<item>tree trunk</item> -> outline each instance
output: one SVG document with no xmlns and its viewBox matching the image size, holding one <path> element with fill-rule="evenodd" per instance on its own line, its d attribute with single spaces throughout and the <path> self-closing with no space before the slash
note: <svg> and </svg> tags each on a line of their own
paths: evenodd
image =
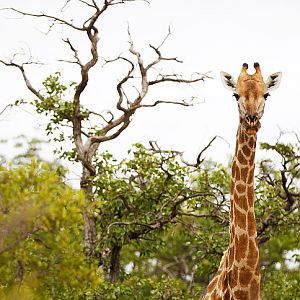
<svg viewBox="0 0 300 300">
<path fill-rule="evenodd" d="M 115 245 L 114 245 L 111 250 L 110 269 L 110 281 L 111 283 L 115 283 L 118 280 L 120 271 L 120 258 L 121 246 Z"/>
<path fill-rule="evenodd" d="M 96 220 L 93 215 L 93 211 L 91 210 L 90 206 L 93 196 L 91 177 L 91 172 L 87 168 L 83 167 L 83 171 L 80 184 L 86 196 L 86 203 L 83 209 L 84 227 L 84 245 L 85 249 L 84 252 L 87 257 L 91 258 L 96 256 L 96 239 L 97 235 L 96 228 Z"/>
<path fill-rule="evenodd" d="M 95 257 L 96 255 L 96 222 L 94 217 L 92 216 L 90 211 L 85 210 L 83 213 L 84 221 L 84 244 L 85 248 L 84 252 L 87 257 Z"/>
</svg>

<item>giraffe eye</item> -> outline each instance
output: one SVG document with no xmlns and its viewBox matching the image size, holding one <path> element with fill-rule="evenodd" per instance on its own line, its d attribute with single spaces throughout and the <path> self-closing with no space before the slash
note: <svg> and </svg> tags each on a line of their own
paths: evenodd
<svg viewBox="0 0 300 300">
<path fill-rule="evenodd" d="M 266 99 L 267 101 L 267 99 L 270 95 L 271 94 L 268 93 L 264 94 L 265 101 Z"/>
<path fill-rule="evenodd" d="M 240 97 L 239 96 L 236 92 L 235 94 L 234 92 L 233 97 L 235 97 L 237 101 L 238 101 Z"/>
</svg>

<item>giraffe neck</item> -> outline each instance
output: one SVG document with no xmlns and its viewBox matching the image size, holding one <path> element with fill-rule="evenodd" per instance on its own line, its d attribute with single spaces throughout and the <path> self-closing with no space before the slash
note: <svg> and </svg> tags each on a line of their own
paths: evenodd
<svg viewBox="0 0 300 300">
<path fill-rule="evenodd" d="M 248 239 L 256 239 L 256 224 L 254 212 L 254 165 L 256 145 L 256 136 L 246 134 L 239 126 L 237 134 L 237 139 L 235 155 L 232 164 L 232 170 L 230 194 L 230 246 L 235 246 L 234 252 L 236 255 L 235 260 L 240 261 L 246 254 L 251 256 L 254 251 L 247 251 L 246 246 Z"/>
<path fill-rule="evenodd" d="M 224 253 L 218 271 L 208 285 L 206 293 L 202 299 L 207 300 L 243 299 L 246 300 L 260 300 L 260 282 L 259 259 L 259 252 L 256 239 L 256 224 L 254 210 L 254 165 L 256 145 L 256 135 L 247 135 L 240 126 L 238 129 L 235 155 L 233 159 L 232 170 L 230 196 L 230 243 L 228 248 Z"/>
<path fill-rule="evenodd" d="M 235 155 L 233 159 L 232 168 L 230 199 L 230 244 L 228 250 L 228 259 L 227 263 L 228 273 L 228 283 L 234 294 L 235 290 L 240 293 L 243 299 L 259 299 L 260 280 L 259 265 L 259 251 L 256 239 L 256 223 L 254 209 L 254 167 L 256 144 L 256 135 L 247 135 L 239 126 L 237 134 L 237 139 Z"/>
</svg>

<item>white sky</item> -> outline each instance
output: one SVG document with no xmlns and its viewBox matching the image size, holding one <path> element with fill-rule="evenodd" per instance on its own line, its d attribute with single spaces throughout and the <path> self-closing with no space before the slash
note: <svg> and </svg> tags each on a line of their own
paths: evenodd
<svg viewBox="0 0 300 300">
<path fill-rule="evenodd" d="M 163 147 L 184 151 L 190 160 L 216 135 L 222 136 L 230 145 L 219 139 L 206 155 L 224 162 L 234 150 L 236 129 L 238 124 L 238 115 L 235 101 L 230 92 L 224 89 L 218 76 L 221 70 L 231 73 L 236 79 L 240 71 L 242 63 L 247 62 L 251 67 L 249 72 L 253 71 L 253 63 L 259 61 L 264 77 L 278 71 L 284 72 L 281 85 L 267 101 L 261 129 L 258 137 L 259 141 L 275 142 L 279 134 L 279 130 L 300 132 L 299 111 L 300 91 L 298 82 L 300 43 L 300 0 L 254 0 L 250 1 L 238 0 L 150 0 L 150 5 L 140 2 L 110 8 L 101 22 L 100 31 L 100 55 L 108 59 L 114 58 L 120 54 L 128 52 L 127 23 L 129 25 L 136 48 L 144 54 L 146 62 L 152 58 L 148 44 L 159 45 L 171 24 L 172 35 L 161 50 L 164 54 L 184 59 L 184 65 L 173 68 L 186 74 L 197 72 L 204 73 L 210 71 L 214 79 L 195 85 L 176 88 L 172 85 L 168 85 L 156 91 L 150 101 L 160 99 L 172 100 L 175 95 L 181 98 L 197 95 L 203 104 L 187 108 L 179 106 L 163 106 L 137 112 L 131 125 L 118 139 L 103 146 L 119 156 L 123 156 L 133 142 L 155 140 Z M 29 70 L 33 84 L 40 88 L 44 78 L 58 69 L 62 70 L 66 83 L 78 79 L 78 69 L 74 66 L 56 63 L 57 58 L 71 59 L 71 53 L 65 44 L 61 42 L 61 37 L 65 37 L 71 33 L 58 27 L 49 35 L 41 33 L 47 30 L 47 23 L 38 18 L 12 19 L 12 15 L 0 10 L 1 34 L 0 58 L 9 57 L 22 48 L 26 50 L 30 49 L 32 56 L 47 63 L 44 67 L 36 67 Z M 95 68 L 91 74 L 90 86 L 83 99 L 84 103 L 94 110 L 100 111 L 113 108 L 116 99 L 115 84 L 127 71 L 126 65 L 115 65 Z M 45 120 L 40 117 L 16 108 L 0 116 L 1 132 L 0 138 L 8 138 L 22 133 L 31 136 L 43 137 Z M 32 95 L 27 91 L 20 75 L 17 71 L 0 65 L 1 103 L 0 109 L 6 105 L 20 98 L 32 99 Z M 44 1 L 36 0 L 1 0 L 0 7 L 15 7 L 23 10 L 56 14 L 65 1 L 59 0 Z M 86 16 L 83 10 L 70 8 L 65 11 L 72 16 L 75 23 Z M 72 41 L 79 47 L 84 58 L 89 52 L 83 48 L 84 40 L 77 35 L 71 34 Z"/>
</svg>

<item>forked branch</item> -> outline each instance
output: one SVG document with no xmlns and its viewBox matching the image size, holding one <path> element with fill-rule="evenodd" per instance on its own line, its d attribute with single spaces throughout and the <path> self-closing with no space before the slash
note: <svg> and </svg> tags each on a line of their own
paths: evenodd
<svg viewBox="0 0 300 300">
<path fill-rule="evenodd" d="M 44 99 L 44 98 L 40 92 L 36 89 L 34 88 L 29 79 L 25 71 L 24 66 L 24 65 L 28 65 L 32 63 L 28 62 L 21 65 L 16 63 L 12 61 L 7 62 L 3 60 L 0 60 L 0 63 L 4 64 L 5 66 L 17 68 L 21 73 L 27 88 L 40 100 L 43 101 Z"/>
<path fill-rule="evenodd" d="M 190 106 L 194 104 L 192 101 L 183 100 L 179 101 L 167 100 L 156 100 L 153 104 L 142 103 L 148 93 L 150 87 L 160 83 L 169 81 L 169 82 L 189 84 L 195 83 L 210 78 L 207 74 L 201 74 L 197 73 L 197 76 L 193 78 L 183 78 L 180 74 L 162 75 L 152 80 L 149 80 L 151 70 L 162 61 L 166 61 L 182 62 L 175 57 L 164 57 L 161 52 L 160 48 L 165 42 L 170 35 L 170 30 L 161 44 L 157 47 L 150 45 L 151 49 L 155 50 L 156 58 L 148 64 L 145 63 L 141 53 L 135 48 L 129 29 L 128 28 L 129 44 L 130 44 L 129 51 L 133 56 L 134 60 L 130 60 L 122 56 L 120 56 L 112 60 L 106 61 L 106 63 L 113 62 L 120 60 L 123 60 L 129 63 L 130 67 L 126 75 L 121 79 L 117 85 L 118 98 L 117 105 L 116 104 L 118 110 L 122 111 L 122 114 L 112 122 L 103 127 L 101 131 L 104 134 L 91 137 L 91 143 L 99 143 L 116 138 L 119 135 L 128 127 L 131 121 L 131 116 L 140 108 L 145 108 L 154 107 L 160 104 L 172 104 L 184 106 Z M 138 95 L 131 101 L 127 101 L 127 107 L 123 106 L 124 98 L 124 92 L 125 84 L 129 83 L 132 80 L 136 80 L 138 77 L 140 81 L 139 87 L 136 87 Z M 194 100 L 193 96 L 190 100 Z"/>
</svg>

